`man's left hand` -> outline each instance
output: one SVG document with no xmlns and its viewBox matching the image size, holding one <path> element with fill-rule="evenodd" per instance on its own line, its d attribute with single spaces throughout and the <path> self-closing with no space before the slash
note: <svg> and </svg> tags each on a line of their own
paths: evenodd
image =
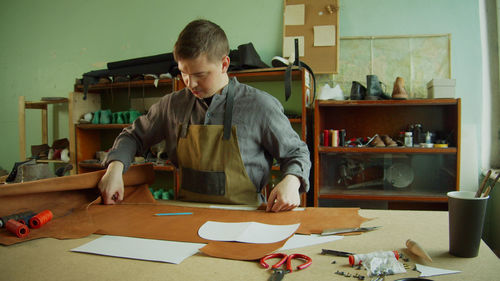
<svg viewBox="0 0 500 281">
<path fill-rule="evenodd" d="M 299 190 L 301 183 L 298 177 L 294 175 L 288 174 L 274 187 L 270 194 L 268 199 L 266 211 L 272 211 L 274 212 L 287 211 L 291 210 L 300 205 L 300 197 Z"/>
</svg>

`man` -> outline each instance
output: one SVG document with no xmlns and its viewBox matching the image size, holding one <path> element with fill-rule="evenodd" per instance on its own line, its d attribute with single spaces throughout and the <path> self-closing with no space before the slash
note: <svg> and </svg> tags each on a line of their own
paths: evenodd
<svg viewBox="0 0 500 281">
<path fill-rule="evenodd" d="M 122 173 L 127 170 L 135 154 L 142 154 L 151 146 L 165 139 L 167 156 L 180 169 L 181 181 L 179 196 L 182 200 L 220 203 L 241 204 L 258 204 L 263 201 L 259 192 L 267 183 L 273 159 L 278 159 L 284 178 L 272 189 L 267 202 L 267 211 L 277 212 L 291 210 L 300 204 L 300 192 L 306 192 L 309 187 L 308 179 L 310 167 L 309 152 L 305 143 L 301 141 L 284 114 L 282 105 L 272 96 L 262 91 L 240 83 L 235 78 L 229 79 L 227 71 L 230 64 L 228 40 L 224 32 L 218 25 L 206 20 L 195 20 L 187 25 L 180 34 L 174 48 L 174 57 L 177 62 L 186 88 L 163 97 L 151 107 L 147 115 L 139 117 L 130 127 L 124 129 L 117 138 L 105 161 L 109 167 L 98 185 L 105 204 L 113 204 L 123 199 L 123 186 Z"/>
</svg>

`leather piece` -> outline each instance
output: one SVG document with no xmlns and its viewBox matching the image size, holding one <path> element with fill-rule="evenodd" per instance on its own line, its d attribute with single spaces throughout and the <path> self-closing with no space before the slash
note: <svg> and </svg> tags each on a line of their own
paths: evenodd
<svg viewBox="0 0 500 281">
<path fill-rule="evenodd" d="M 274 243 L 266 244 L 254 244 L 234 242 L 226 242 L 212 241 L 199 250 L 205 254 L 213 257 L 229 259 L 246 260 L 256 260 L 261 258 L 266 255 L 271 253 L 282 247 L 288 239 Z"/>
<path fill-rule="evenodd" d="M 257 244 L 209 241 L 198 236 L 198 229 L 208 220 L 222 222 L 237 222 L 252 221 L 270 224 L 287 224 L 302 223 L 296 233 L 302 234 L 321 233 L 323 229 L 336 228 L 358 227 L 367 219 L 358 215 L 358 208 L 307 208 L 302 211 L 271 213 L 260 210 L 250 211 L 189 207 L 157 204 L 149 191 L 147 182 L 151 181 L 149 174 L 154 173 L 151 166 L 133 166 L 124 176 L 126 188 L 124 201 L 117 205 L 101 205 L 97 183 L 103 171 L 38 181 L 0 187 L 0 216 L 31 209 L 38 212 L 49 208 L 54 214 L 54 219 L 39 229 L 33 230 L 27 238 L 20 239 L 6 231 L 0 231 L 0 244 L 8 245 L 42 237 L 51 237 L 60 239 L 84 237 L 92 233 L 177 241 L 208 243 L 202 250 L 207 255 L 229 259 L 250 260 L 259 258 L 278 249 L 284 244 L 286 240 L 270 244 Z M 167 213 L 170 212 L 192 212 L 194 215 L 180 216 L 154 216 L 155 213 Z"/>
</svg>

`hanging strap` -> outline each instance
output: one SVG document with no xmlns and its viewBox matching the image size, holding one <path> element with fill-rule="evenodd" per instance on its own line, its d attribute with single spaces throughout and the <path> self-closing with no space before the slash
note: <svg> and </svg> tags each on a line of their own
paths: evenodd
<svg viewBox="0 0 500 281">
<path fill-rule="evenodd" d="M 287 102 L 291 95 L 292 70 L 293 65 L 294 66 L 298 66 L 300 71 L 301 70 L 303 66 L 310 74 L 312 76 L 313 82 L 313 97 L 312 101 L 314 101 L 316 97 L 316 81 L 314 73 L 312 69 L 308 65 L 303 62 L 299 60 L 298 39 L 295 39 L 295 61 L 291 64 L 288 65 L 285 71 L 285 97 Z"/>
<path fill-rule="evenodd" d="M 186 137 L 189 123 L 189 120 L 193 110 L 196 97 L 195 97 L 192 93 L 191 98 L 186 109 L 185 115 L 182 123 L 181 130 L 179 137 L 184 138 Z M 186 91 L 188 91 L 187 89 L 186 87 Z"/>
<path fill-rule="evenodd" d="M 233 86 L 234 82 L 230 81 L 229 80 L 228 87 L 228 88 L 226 100 L 226 106 L 224 116 L 224 132 L 223 139 L 225 140 L 229 140 L 231 135 L 232 119 L 232 115 L 234 103 L 234 97 Z"/>
</svg>

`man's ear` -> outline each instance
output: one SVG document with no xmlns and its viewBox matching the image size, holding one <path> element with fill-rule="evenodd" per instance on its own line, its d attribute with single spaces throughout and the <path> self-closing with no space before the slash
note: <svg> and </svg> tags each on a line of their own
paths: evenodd
<svg viewBox="0 0 500 281">
<path fill-rule="evenodd" d="M 227 55 L 222 58 L 222 73 L 227 73 L 230 63 L 230 59 Z"/>
</svg>

